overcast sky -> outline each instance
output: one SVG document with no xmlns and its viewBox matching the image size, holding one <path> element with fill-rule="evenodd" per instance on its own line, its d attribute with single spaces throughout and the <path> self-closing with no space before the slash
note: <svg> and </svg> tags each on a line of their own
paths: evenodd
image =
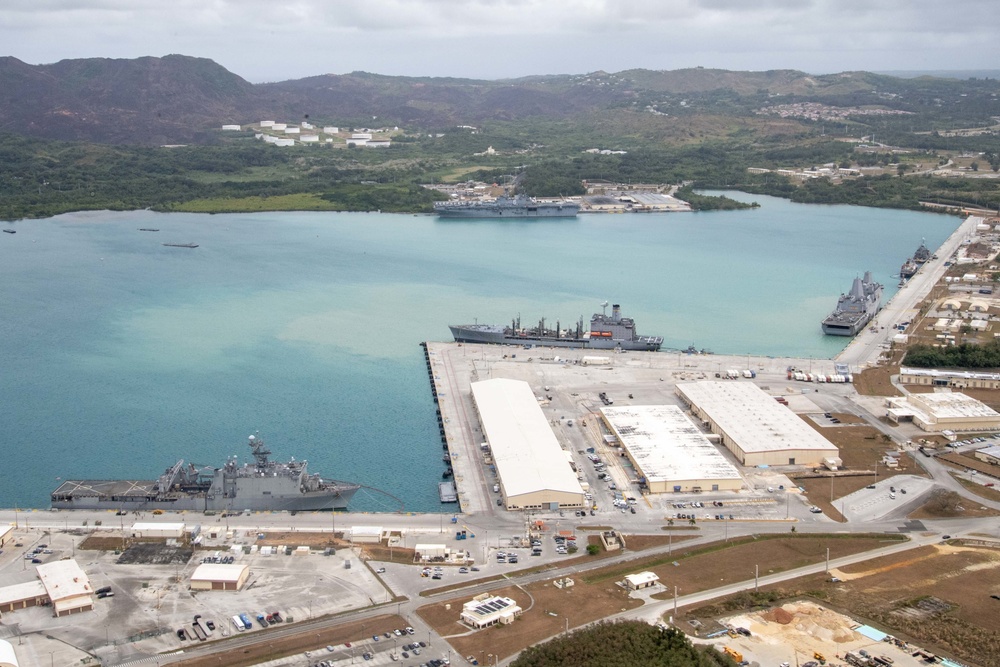
<svg viewBox="0 0 1000 667">
<path fill-rule="evenodd" d="M 813 73 L 898 70 L 995 69 L 1000 11 L 997 0 L 607 0 L 149 0 L 0 0 L 0 52 L 36 65 L 68 58 L 161 56 L 173 53 L 209 58 L 251 82 L 274 81 L 361 70 L 388 75 L 465 77 L 495 79 L 540 74 L 572 74 L 640 68 L 665 70 L 696 66 L 738 70 L 795 69 Z"/>
</svg>

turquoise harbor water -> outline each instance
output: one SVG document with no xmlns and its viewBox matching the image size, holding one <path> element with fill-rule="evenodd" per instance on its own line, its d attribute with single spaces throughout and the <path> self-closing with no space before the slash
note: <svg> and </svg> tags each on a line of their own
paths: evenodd
<svg viewBox="0 0 1000 667">
<path fill-rule="evenodd" d="M 764 207 L 742 212 L 580 216 L 577 220 L 505 221 L 443 221 L 424 216 L 300 213 L 214 216 L 142 212 L 74 214 L 14 224 L 18 234 L 0 237 L 0 437 L 3 441 L 0 505 L 44 507 L 59 478 L 153 478 L 178 459 L 219 466 L 233 453 L 247 460 L 246 436 L 259 430 L 278 458 L 305 458 L 312 471 L 390 491 L 412 511 L 436 511 L 441 451 L 420 341 L 449 339 L 448 323 L 505 322 L 520 313 L 523 323 L 559 319 L 564 327 L 596 311 L 603 300 L 619 303 L 643 334 L 663 334 L 669 347 L 699 346 L 721 353 L 831 357 L 847 342 L 821 335 L 819 324 L 854 277 L 869 268 L 887 287 L 887 298 L 896 292 L 895 272 L 925 236 L 934 249 L 956 228 L 958 220 L 940 215 L 858 208 L 798 205 L 754 196 Z M 351 506 L 356 510 L 394 510 L 399 506 L 382 496 L 360 492 Z M 197 249 L 163 247 L 162 242 L 198 243 Z"/>
</svg>

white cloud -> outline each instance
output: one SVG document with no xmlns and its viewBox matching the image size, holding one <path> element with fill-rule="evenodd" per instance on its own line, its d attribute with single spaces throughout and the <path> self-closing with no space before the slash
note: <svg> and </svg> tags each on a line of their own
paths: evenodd
<svg viewBox="0 0 1000 667">
<path fill-rule="evenodd" d="M 731 69 L 790 68 L 818 72 L 864 69 L 969 69 L 994 67 L 991 41 L 1000 22 L 993 1 L 971 0 L 961 3 L 961 21 L 954 5 L 933 0 L 628 0 L 295 0 L 279 3 L 250 0 L 7 0 L 0 9 L 0 38 L 8 54 L 34 64 L 83 57 L 132 57 L 178 53 L 211 58 L 253 82 L 359 70 L 388 74 L 480 77 L 489 78 L 635 68 L 666 69 L 698 65 Z"/>
</svg>

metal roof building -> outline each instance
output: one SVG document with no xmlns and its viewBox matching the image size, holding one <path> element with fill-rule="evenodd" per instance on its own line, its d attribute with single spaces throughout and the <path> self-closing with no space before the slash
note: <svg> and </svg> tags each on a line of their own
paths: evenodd
<svg viewBox="0 0 1000 667">
<path fill-rule="evenodd" d="M 724 445 L 745 465 L 816 465 L 825 464 L 833 467 L 841 465 L 838 448 L 824 438 L 793 412 L 751 382 L 733 381 L 707 381 L 677 384 L 676 390 L 681 399 L 690 407 L 693 414 L 707 423 L 713 432 L 720 436 Z"/>
<path fill-rule="evenodd" d="M 584 505 L 584 492 L 527 382 L 505 379 L 492 379 L 472 383 L 472 394 L 484 436 L 491 450 L 498 475 L 502 497 L 508 509 L 557 509 L 561 507 L 578 508 Z"/>
<path fill-rule="evenodd" d="M 740 490 L 743 481 L 739 472 L 677 406 L 658 405 L 602 408 L 601 413 L 605 424 L 621 444 L 640 477 L 644 479 L 651 493 Z"/>
<path fill-rule="evenodd" d="M 993 431 L 1000 429 L 1000 414 L 981 401 L 958 392 L 941 393 L 911 394 L 904 398 L 889 398 L 886 416 L 894 422 L 911 421 L 924 431 L 932 432 L 947 430 L 964 432 Z"/>
<path fill-rule="evenodd" d="M 5 640 L 0 640 L 0 667 L 19 667 L 19 664 L 13 645 L 9 642 Z"/>
<path fill-rule="evenodd" d="M 94 609 L 93 590 L 88 577 L 75 560 L 67 559 L 38 565 L 36 569 L 38 575 L 52 604 L 55 616 L 63 616 Z"/>
<path fill-rule="evenodd" d="M 249 566 L 240 564 L 226 564 L 204 563 L 198 566 L 192 574 L 190 580 L 190 586 L 192 590 L 216 590 L 237 591 L 242 588 L 249 576 Z"/>
</svg>

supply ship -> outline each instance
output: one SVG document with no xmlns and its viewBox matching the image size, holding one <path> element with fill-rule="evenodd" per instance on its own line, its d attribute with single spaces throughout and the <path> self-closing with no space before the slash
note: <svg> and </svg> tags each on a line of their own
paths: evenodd
<svg viewBox="0 0 1000 667">
<path fill-rule="evenodd" d="M 589 329 L 585 331 L 582 317 L 573 330 L 563 330 L 557 321 L 555 329 L 546 328 L 544 317 L 536 327 L 521 328 L 520 317 L 511 322 L 511 326 L 483 324 L 457 325 L 449 326 L 456 342 L 468 343 L 530 345 L 582 348 L 635 350 L 642 351 L 658 351 L 663 343 L 662 336 L 640 336 L 636 334 L 634 319 L 621 316 L 620 306 L 614 303 L 610 317 L 603 311 L 592 316 Z M 607 301 L 601 306 L 606 309 Z"/>
<path fill-rule="evenodd" d="M 519 194 L 513 197 L 505 194 L 491 201 L 457 201 L 435 202 L 434 211 L 443 218 L 529 218 L 574 217 L 578 214 L 580 205 L 570 202 L 539 202 L 525 195 Z"/>
<path fill-rule="evenodd" d="M 912 257 L 907 259 L 902 266 L 900 272 L 901 279 L 907 279 L 913 276 L 919 270 L 920 266 L 927 262 L 932 256 L 931 252 L 927 249 L 925 239 L 922 239 L 921 243 Z"/>
<path fill-rule="evenodd" d="M 250 435 L 249 444 L 255 462 L 238 465 L 235 456 L 229 459 L 222 468 L 198 467 L 180 460 L 156 480 L 66 480 L 51 495 L 51 507 L 58 509 L 70 509 L 134 511 L 171 510 L 239 512 L 244 511 L 305 511 L 345 509 L 360 485 L 351 483 L 324 479 L 317 474 L 308 474 L 306 461 L 274 462 L 267 459 L 271 453 L 260 438 Z"/>
<path fill-rule="evenodd" d="M 866 272 L 863 278 L 855 278 L 849 293 L 840 295 L 836 308 L 822 323 L 822 330 L 826 335 L 854 336 L 869 322 L 873 319 L 880 309 L 883 286 L 873 281 L 870 272 Z"/>
</svg>

